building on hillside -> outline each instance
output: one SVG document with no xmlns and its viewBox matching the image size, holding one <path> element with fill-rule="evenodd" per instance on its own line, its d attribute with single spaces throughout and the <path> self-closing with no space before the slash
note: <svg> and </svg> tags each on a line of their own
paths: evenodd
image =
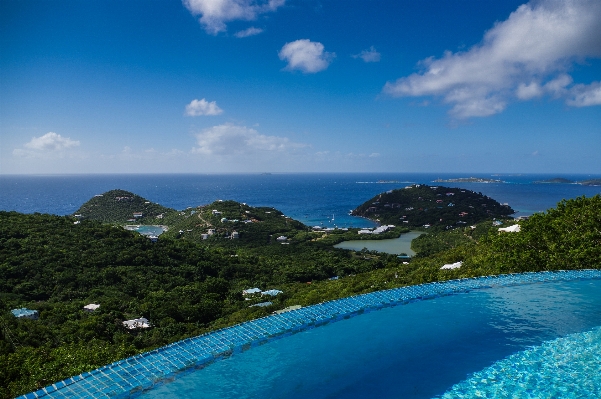
<svg viewBox="0 0 601 399">
<path fill-rule="evenodd" d="M 239 232 L 235 231 L 234 230 L 231 234 L 231 239 L 239 239 Z"/>
<path fill-rule="evenodd" d="M 83 310 L 87 312 L 93 312 L 99 308 L 101 306 L 98 304 L 88 304 L 83 307 Z"/>
<path fill-rule="evenodd" d="M 17 318 L 24 318 L 33 320 L 37 320 L 39 318 L 39 314 L 37 310 L 32 310 L 25 308 L 21 308 L 19 309 L 15 309 L 11 310 L 11 313 Z"/>
<path fill-rule="evenodd" d="M 287 240 L 288 239 L 287 237 L 282 235 L 282 236 L 277 237 L 276 240 L 279 242 L 283 242 Z"/>
<path fill-rule="evenodd" d="M 261 293 L 263 295 L 276 296 L 281 293 L 283 293 L 282 291 L 274 289 L 270 290 L 264 291 Z"/>
<path fill-rule="evenodd" d="M 243 290 L 242 293 L 244 295 L 250 295 L 254 294 L 261 293 L 261 291 L 260 289 L 255 287 L 256 288 L 251 288 Z"/>
<path fill-rule="evenodd" d="M 122 323 L 124 327 L 130 330 L 150 328 L 151 326 L 149 320 L 143 317 L 140 318 L 139 318 L 123 321 Z"/>
<path fill-rule="evenodd" d="M 141 212 L 134 212 L 133 215 L 134 218 L 139 218 L 143 217 L 143 213 Z"/>
<path fill-rule="evenodd" d="M 263 302 L 248 306 L 251 307 L 266 307 L 271 305 L 274 303 L 267 301 L 269 302 Z"/>
</svg>

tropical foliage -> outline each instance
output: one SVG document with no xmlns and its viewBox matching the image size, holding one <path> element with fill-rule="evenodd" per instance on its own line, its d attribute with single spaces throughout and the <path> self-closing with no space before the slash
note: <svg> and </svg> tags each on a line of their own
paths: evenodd
<svg viewBox="0 0 601 399">
<path fill-rule="evenodd" d="M 360 293 L 434 281 L 499 273 L 599 267 L 601 259 L 601 196 L 560 202 L 556 208 L 522 222 L 520 233 L 499 233 L 490 219 L 477 225 L 475 229 L 460 227 L 447 232 L 433 232 L 423 243 L 413 242 L 422 255 L 405 264 L 395 256 L 366 251 L 347 251 L 332 248 L 332 243 L 357 233 L 352 231 L 314 232 L 271 208 L 253 208 L 233 202 L 214 203 L 207 207 L 166 215 L 179 223 L 190 222 L 189 229 L 172 229 L 154 244 L 147 238 L 118 226 L 87 220 L 78 223 L 76 218 L 37 214 L 25 215 L 13 212 L 0 212 L 0 397 L 7 398 L 39 388 L 74 374 L 183 338 L 261 316 L 290 305 L 307 305 Z M 141 316 L 148 318 L 153 327 L 145 330 L 126 330 L 121 321 Z M 260 295 L 244 298 L 241 290 L 253 287 L 282 290 L 283 294 L 267 298 Z M 40 320 L 16 319 L 9 311 L 21 307 L 39 310 Z M 463 267 L 453 270 L 440 270 L 442 264 L 463 261 Z M 200 235 L 211 225 L 217 232 L 205 241 Z M 98 303 L 101 307 L 91 314 L 81 308 L 90 303 Z M 241 231 L 239 239 L 230 239 L 233 228 L 229 224 Z M 273 304 L 266 307 L 248 307 L 267 300 Z M 286 235 L 286 241 L 275 240 L 281 235 Z M 243 223 L 244 216 L 253 222 Z"/>
</svg>

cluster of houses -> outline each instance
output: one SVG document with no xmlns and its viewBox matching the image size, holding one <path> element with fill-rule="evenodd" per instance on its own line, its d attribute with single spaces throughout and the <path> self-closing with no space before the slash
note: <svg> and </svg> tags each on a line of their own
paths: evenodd
<svg viewBox="0 0 601 399">
<path fill-rule="evenodd" d="M 274 297 L 284 292 L 274 289 L 263 291 L 261 289 L 254 287 L 256 288 L 251 288 L 243 290 L 242 293 L 245 300 L 250 300 L 254 297 L 255 298 L 260 295 L 261 296 L 269 296 Z M 270 301 L 265 301 L 248 306 L 251 307 L 265 307 L 274 304 Z"/>
<path fill-rule="evenodd" d="M 146 318 L 143 317 L 139 318 L 128 320 L 123 321 L 122 324 L 125 328 L 130 330 L 150 328 L 151 326 L 150 322 Z M 20 308 L 11 310 L 11 313 L 17 318 L 22 319 L 26 319 L 37 320 L 39 317 L 39 313 L 37 310 L 33 310 L 25 308 Z M 101 307 L 99 304 L 90 303 L 92 304 L 85 305 L 82 310 L 91 314 Z"/>
<path fill-rule="evenodd" d="M 358 234 L 372 234 L 376 235 L 387 231 L 395 227 L 395 225 L 384 225 L 376 228 L 372 230 L 372 229 L 365 228 L 367 229 L 362 229 L 358 231 Z"/>
</svg>

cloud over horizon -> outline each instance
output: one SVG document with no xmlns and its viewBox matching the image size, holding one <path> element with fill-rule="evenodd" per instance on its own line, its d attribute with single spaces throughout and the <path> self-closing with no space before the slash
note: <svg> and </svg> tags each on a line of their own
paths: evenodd
<svg viewBox="0 0 601 399">
<path fill-rule="evenodd" d="M 207 33 L 214 35 L 227 30 L 226 23 L 237 20 L 251 21 L 256 19 L 258 15 L 276 11 L 279 7 L 284 5 L 285 0 L 183 0 L 184 6 L 189 10 L 192 15 L 196 16 L 200 15 L 199 21 Z M 259 32 L 253 34 L 261 33 Z"/>
<path fill-rule="evenodd" d="M 200 99 L 202 100 L 195 99 L 185 106 L 185 115 L 194 117 L 197 116 L 214 116 L 223 113 L 223 110 L 218 106 L 215 101 L 208 102 L 205 98 Z"/>
<path fill-rule="evenodd" d="M 308 39 L 301 39 L 287 43 L 283 46 L 279 53 L 279 58 L 283 61 L 287 61 L 288 65 L 284 69 L 289 71 L 298 70 L 304 73 L 315 73 L 327 69 L 329 65 L 335 57 L 335 53 L 325 52 L 323 44 L 319 42 L 313 42 Z"/>
<path fill-rule="evenodd" d="M 49 132 L 39 137 L 34 137 L 28 142 L 24 144 L 25 149 L 18 148 L 13 150 L 13 155 L 20 157 L 33 157 L 53 155 L 62 155 L 65 150 L 71 149 L 80 145 L 80 142 L 69 138 L 63 137 L 61 135 L 54 132 Z"/>
<path fill-rule="evenodd" d="M 568 73 L 575 63 L 583 63 L 587 59 L 601 57 L 601 2 L 594 0 L 535 0 L 522 5 L 505 20 L 497 23 L 485 33 L 482 42 L 463 52 L 445 52 L 441 58 L 431 57 L 421 61 L 422 72 L 413 74 L 385 84 L 383 92 L 395 97 L 412 96 L 433 96 L 442 98 L 443 102 L 452 106 L 448 114 L 458 119 L 489 116 L 502 112 L 511 101 L 528 100 L 545 96 L 564 99 L 567 105 L 578 107 L 601 105 L 601 81 L 588 84 L 573 84 L 573 79 Z"/>
<path fill-rule="evenodd" d="M 270 152 L 277 152 L 286 153 L 308 146 L 301 143 L 295 143 L 284 137 L 262 135 L 254 129 L 228 123 L 205 129 L 196 135 L 197 146 L 192 149 L 192 153 L 208 156 L 255 156 L 261 153 Z"/>
</svg>

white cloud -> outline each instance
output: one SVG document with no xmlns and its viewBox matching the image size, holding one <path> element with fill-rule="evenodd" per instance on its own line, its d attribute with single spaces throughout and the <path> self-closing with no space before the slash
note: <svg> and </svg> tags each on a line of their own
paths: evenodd
<svg viewBox="0 0 601 399">
<path fill-rule="evenodd" d="M 599 82 L 595 82 L 586 88 L 581 86 L 568 87 L 573 81 L 566 73 L 575 62 L 582 62 L 586 59 L 601 57 L 601 3 L 597 0 L 535 0 L 519 7 L 504 21 L 498 23 L 484 35 L 482 42 L 465 52 L 447 52 L 439 59 L 429 58 L 419 63 L 425 70 L 387 83 L 382 91 L 393 96 L 439 96 L 452 107 L 450 114 L 457 118 L 467 118 L 475 116 L 486 116 L 502 112 L 510 101 L 516 98 L 524 100 L 535 98 L 546 94 L 556 97 L 567 97 L 567 104 L 578 106 L 597 105 L 596 92 Z"/>
<path fill-rule="evenodd" d="M 285 70 L 299 70 L 305 73 L 315 73 L 326 69 L 335 56 L 335 53 L 324 52 L 324 47 L 322 43 L 317 42 L 313 42 L 307 39 L 302 39 L 286 43 L 279 52 L 279 59 L 289 62 Z"/>
<path fill-rule="evenodd" d="M 352 56 L 354 59 L 359 58 L 363 59 L 363 61 L 367 63 L 372 62 L 379 62 L 381 58 L 381 54 L 377 51 L 375 50 L 374 46 L 371 46 L 370 49 L 361 51 L 359 54 L 353 55 Z"/>
<path fill-rule="evenodd" d="M 79 146 L 80 142 L 63 137 L 59 134 L 53 132 L 49 132 L 44 135 L 39 137 L 34 137 L 28 142 L 24 144 L 25 149 L 19 148 L 13 150 L 13 155 L 17 157 L 38 158 L 49 158 L 64 157 L 67 151 Z"/>
<path fill-rule="evenodd" d="M 196 135 L 197 145 L 191 152 L 208 156 L 229 156 L 256 155 L 260 153 L 271 152 L 287 152 L 307 146 L 304 144 L 291 142 L 288 138 L 275 136 L 269 136 L 260 134 L 254 129 L 227 123 L 209 128 Z"/>
<path fill-rule="evenodd" d="M 258 28 L 254 27 L 251 27 L 247 29 L 236 33 L 235 36 L 239 38 L 243 38 L 251 36 L 257 35 L 263 32 L 263 29 Z"/>
<path fill-rule="evenodd" d="M 570 91 L 570 96 L 567 101 L 567 104 L 572 106 L 581 107 L 586 106 L 601 105 L 601 82 L 594 82 L 589 85 L 575 85 Z"/>
<path fill-rule="evenodd" d="M 217 106 L 216 101 L 207 102 L 204 98 L 200 100 L 195 99 L 185 106 L 185 115 L 190 116 L 197 116 L 206 115 L 210 116 L 222 114 L 223 110 Z"/>
<path fill-rule="evenodd" d="M 44 135 L 39 137 L 33 137 L 29 142 L 24 145 L 27 148 L 31 150 L 44 152 L 59 151 L 79 146 L 81 142 L 72 140 L 69 138 L 62 137 L 61 135 L 53 132 L 49 132 Z"/>
<path fill-rule="evenodd" d="M 189 10 L 191 14 L 196 16 L 201 15 L 199 21 L 203 26 L 207 33 L 215 35 L 226 30 L 226 23 L 235 20 L 254 20 L 261 14 L 275 11 L 286 2 L 283 0 L 183 0 L 184 6 Z"/>
</svg>

